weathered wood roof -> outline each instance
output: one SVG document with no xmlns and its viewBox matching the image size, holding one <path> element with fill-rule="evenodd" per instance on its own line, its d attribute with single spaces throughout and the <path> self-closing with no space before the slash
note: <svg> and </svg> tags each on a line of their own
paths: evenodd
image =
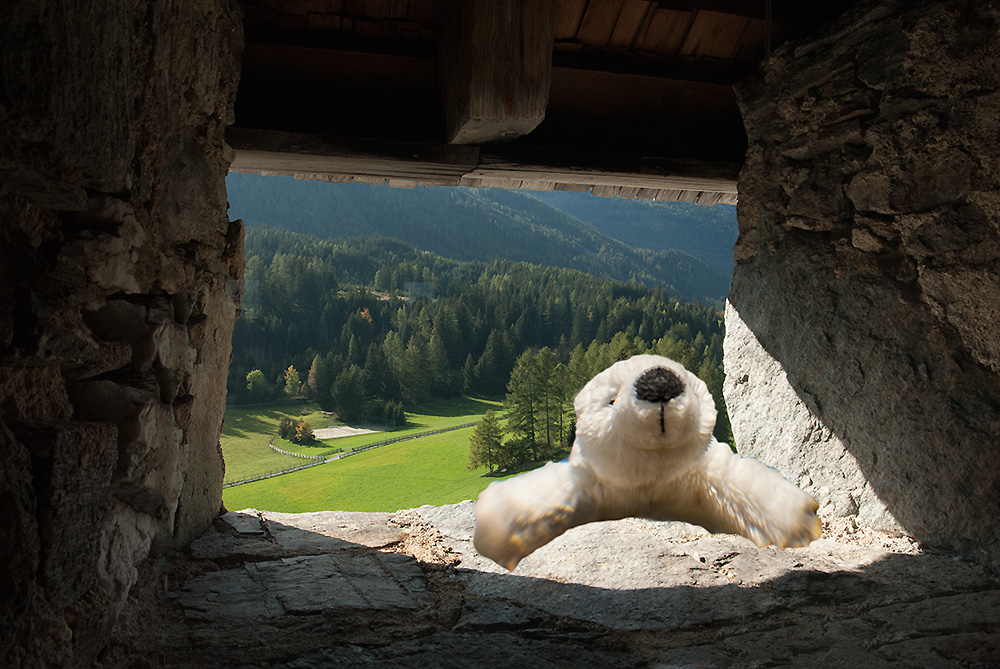
<svg viewBox="0 0 1000 669">
<path fill-rule="evenodd" d="M 698 1 L 598 0 L 242 0 L 246 45 L 231 144 L 236 150 L 235 170 L 289 173 L 305 178 L 410 186 L 419 183 L 515 188 L 589 190 L 597 195 L 735 203 L 735 179 L 747 145 L 731 84 L 755 70 L 767 49 L 812 28 L 843 9 L 849 2 L 805 3 L 789 0 L 702 0 Z"/>
</svg>

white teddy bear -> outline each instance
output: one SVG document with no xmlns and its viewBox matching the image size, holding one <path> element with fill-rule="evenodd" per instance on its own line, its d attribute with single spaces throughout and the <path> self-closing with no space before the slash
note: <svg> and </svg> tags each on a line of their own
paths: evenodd
<svg viewBox="0 0 1000 669">
<path fill-rule="evenodd" d="M 616 363 L 593 378 L 574 399 L 577 422 L 575 442 L 568 461 L 553 463 L 507 480 L 490 484 L 477 500 L 474 545 L 480 553 L 512 571 L 520 560 L 572 527 L 596 521 L 638 517 L 660 520 L 679 520 L 701 525 L 710 531 L 739 534 L 761 545 L 774 544 L 780 547 L 804 546 L 820 536 L 822 525 L 815 513 L 818 505 L 812 497 L 757 460 L 739 456 L 711 436 L 716 418 L 715 404 L 704 382 L 677 363 L 662 356 L 641 355 Z"/>
</svg>

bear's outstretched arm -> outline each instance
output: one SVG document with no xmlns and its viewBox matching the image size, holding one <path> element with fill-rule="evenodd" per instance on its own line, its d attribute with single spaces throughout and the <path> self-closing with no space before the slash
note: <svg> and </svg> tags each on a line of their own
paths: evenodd
<svg viewBox="0 0 1000 669">
<path fill-rule="evenodd" d="M 592 496 L 595 483 L 594 474 L 588 467 L 573 465 L 568 462 L 550 463 L 541 468 L 504 481 L 493 482 L 480 495 L 475 507 L 476 525 L 473 543 L 478 552 L 512 571 L 521 559 L 572 527 L 602 519 Z"/>
<path fill-rule="evenodd" d="M 760 546 L 774 544 L 781 548 L 805 546 L 821 535 L 822 525 L 815 512 L 819 506 L 813 498 L 780 475 L 777 471 L 753 459 L 734 454 L 727 445 L 713 441 L 691 472 L 689 492 L 678 499 L 673 515 L 677 519 L 699 524 L 710 531 L 738 534 L 750 539 Z"/>
</svg>

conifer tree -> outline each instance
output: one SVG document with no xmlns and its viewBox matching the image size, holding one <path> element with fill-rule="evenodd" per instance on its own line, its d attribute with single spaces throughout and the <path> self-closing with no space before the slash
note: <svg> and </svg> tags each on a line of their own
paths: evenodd
<svg viewBox="0 0 1000 669">
<path fill-rule="evenodd" d="M 330 395 L 332 399 L 334 408 L 341 420 L 349 422 L 359 420 L 362 416 L 364 399 L 362 375 L 361 371 L 356 365 L 346 365 L 336 378 L 330 391 Z"/>
<path fill-rule="evenodd" d="M 468 468 L 475 469 L 486 466 L 491 472 L 495 471 L 505 459 L 502 454 L 503 446 L 503 430 L 493 411 L 489 409 L 476 426 L 470 440 L 470 458 Z"/>
<path fill-rule="evenodd" d="M 294 435 L 295 427 L 295 423 L 290 416 L 285 415 L 281 417 L 279 421 L 278 436 L 283 439 L 290 439 Z"/>
<path fill-rule="evenodd" d="M 476 385 L 475 368 L 474 358 L 470 352 L 466 358 L 463 368 L 463 392 L 467 393 L 471 393 L 475 392 Z"/>
<path fill-rule="evenodd" d="M 362 374 L 363 385 L 365 395 L 373 399 L 382 400 L 400 400 L 400 385 L 398 379 L 391 368 L 383 351 L 377 344 L 370 344 L 365 359 Z"/>
<path fill-rule="evenodd" d="M 409 402 L 420 402 L 429 398 L 431 394 L 431 388 L 433 381 L 433 375 L 427 353 L 427 345 L 419 335 L 413 335 L 408 344 L 403 359 L 403 366 L 400 380 L 404 398 Z"/>
<path fill-rule="evenodd" d="M 440 397 L 449 397 L 453 395 L 453 376 L 443 338 L 436 333 L 431 336 L 428 346 L 427 353 L 428 370 L 431 380 L 431 390 L 434 395 Z"/>
<path fill-rule="evenodd" d="M 543 347 L 535 356 L 534 366 L 535 380 L 538 395 L 537 408 L 539 433 L 535 441 L 542 446 L 548 448 L 559 442 L 558 431 L 558 415 L 560 408 L 556 400 L 557 395 L 553 375 L 555 370 L 556 360 L 551 350 L 547 347 Z"/>
<path fill-rule="evenodd" d="M 509 337 L 502 330 L 494 329 L 489 334 L 484 351 L 476 366 L 475 373 L 478 384 L 478 391 L 487 395 L 495 395 L 503 392 L 509 375 L 511 354 Z"/>
<path fill-rule="evenodd" d="M 533 458 L 537 455 L 539 419 L 543 410 L 541 404 L 542 389 L 537 378 L 536 354 L 529 349 L 517 359 L 508 384 L 508 390 L 504 403 L 508 409 L 507 420 L 507 431 L 511 436 L 514 443 L 527 452 Z"/>
<path fill-rule="evenodd" d="M 313 358 L 310 368 L 307 374 L 306 386 L 309 397 L 315 400 L 318 396 L 319 376 L 321 373 L 318 368 L 322 365 L 323 357 L 317 353 Z"/>
</svg>

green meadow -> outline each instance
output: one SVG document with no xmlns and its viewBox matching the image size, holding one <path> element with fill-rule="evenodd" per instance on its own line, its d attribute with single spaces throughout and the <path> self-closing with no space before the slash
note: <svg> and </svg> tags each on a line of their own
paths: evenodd
<svg viewBox="0 0 1000 669">
<path fill-rule="evenodd" d="M 429 504 L 442 505 L 475 498 L 494 478 L 483 477 L 484 469 L 468 471 L 469 439 L 474 428 L 468 427 L 384 446 L 304 470 L 228 488 L 223 491 L 223 503 L 230 509 L 254 508 L 282 512 L 304 512 L 324 510 L 369 511 L 392 511 Z M 227 482 L 307 463 L 304 459 L 277 453 L 266 446 L 282 415 L 304 418 L 315 428 L 337 424 L 316 411 L 315 405 L 284 404 L 227 409 L 222 443 Z M 467 398 L 424 404 L 407 413 L 408 423 L 399 430 L 326 440 L 311 446 L 298 446 L 275 438 L 275 445 L 285 450 L 317 454 L 339 447 L 349 452 L 352 448 L 391 438 L 417 434 L 475 422 L 489 409 L 500 412 L 500 403 Z"/>
</svg>

